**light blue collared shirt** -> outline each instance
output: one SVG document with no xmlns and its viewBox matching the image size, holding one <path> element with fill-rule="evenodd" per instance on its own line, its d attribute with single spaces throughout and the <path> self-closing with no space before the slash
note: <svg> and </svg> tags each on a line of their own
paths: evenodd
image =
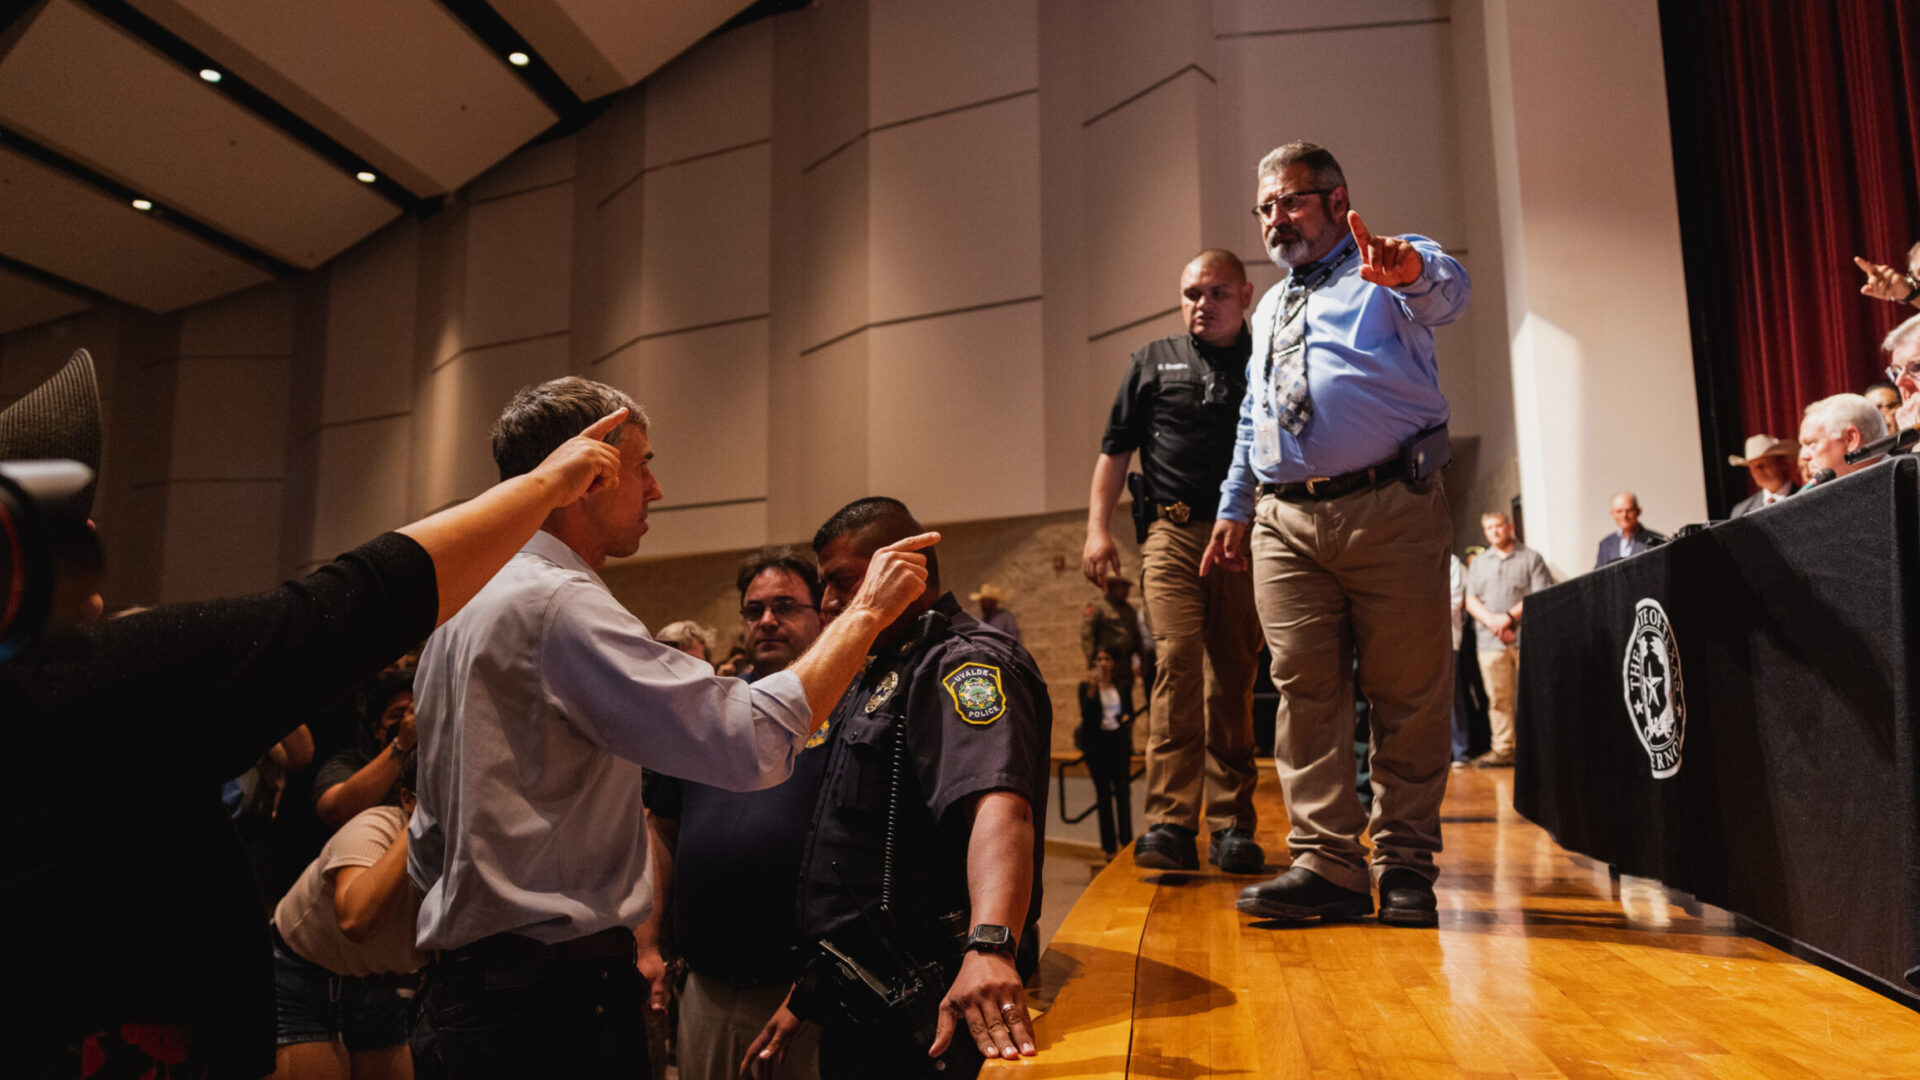
<svg viewBox="0 0 1920 1080">
<path fill-rule="evenodd" d="M 715 676 L 710 665 L 653 640 L 645 625 L 617 602 L 585 560 L 552 535 L 540 531 L 463 609 L 430 637 L 417 671 L 418 803 L 409 828 L 408 872 L 424 895 L 416 927 L 421 950 L 455 948 L 506 930 L 551 944 L 641 922 L 650 914 L 652 891 L 641 791 L 642 761 L 657 771 L 734 790 L 767 788 L 787 779 L 811 728 L 811 711 L 799 678 L 785 670 L 752 683 Z"/>
<path fill-rule="evenodd" d="M 1343 264 L 1307 299 L 1305 337 L 1308 384 L 1313 414 L 1298 436 L 1279 428 L 1280 461 L 1264 468 L 1255 464 L 1255 412 L 1271 409 L 1274 395 L 1267 369 L 1269 345 L 1289 278 L 1267 291 L 1250 318 L 1253 346 L 1232 464 L 1223 485 L 1218 517 L 1245 523 L 1251 521 L 1257 484 L 1297 482 L 1351 472 L 1393 457 L 1413 434 L 1448 421 L 1449 407 L 1438 386 L 1432 329 L 1458 318 L 1467 303 L 1472 285 L 1462 266 L 1426 236 L 1405 235 L 1422 255 L 1422 275 L 1400 291 L 1374 285 L 1359 277 L 1360 262 L 1351 236 L 1326 257 Z M 1293 274 L 1308 275 L 1318 264 L 1293 269 Z"/>
</svg>

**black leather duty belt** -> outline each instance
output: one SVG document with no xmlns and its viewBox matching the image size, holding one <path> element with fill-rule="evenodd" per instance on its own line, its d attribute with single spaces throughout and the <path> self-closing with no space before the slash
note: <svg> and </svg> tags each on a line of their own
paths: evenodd
<svg viewBox="0 0 1920 1080">
<path fill-rule="evenodd" d="M 1261 495 L 1271 494 L 1283 500 L 1292 502 L 1325 500 L 1376 487 L 1401 478 L 1405 472 L 1403 459 L 1395 457 L 1365 468 L 1334 477 L 1313 477 L 1303 482 L 1281 483 L 1261 483 L 1257 488 Z"/>
</svg>

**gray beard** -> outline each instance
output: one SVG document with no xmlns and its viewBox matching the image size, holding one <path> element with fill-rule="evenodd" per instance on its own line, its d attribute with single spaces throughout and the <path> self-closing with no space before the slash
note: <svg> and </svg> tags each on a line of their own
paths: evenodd
<svg viewBox="0 0 1920 1080">
<path fill-rule="evenodd" d="M 1307 260 L 1309 246 L 1303 238 L 1283 243 L 1278 242 L 1269 234 L 1264 240 L 1267 252 L 1271 261 L 1281 268 L 1289 270 Z"/>
</svg>

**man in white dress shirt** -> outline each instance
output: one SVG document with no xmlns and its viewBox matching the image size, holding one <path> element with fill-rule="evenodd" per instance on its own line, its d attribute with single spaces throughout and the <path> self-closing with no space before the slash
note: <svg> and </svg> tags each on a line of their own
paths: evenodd
<svg viewBox="0 0 1920 1080">
<path fill-rule="evenodd" d="M 431 636 L 418 668 L 419 804 L 410 827 L 409 875 L 423 893 L 417 943 L 434 957 L 412 1042 L 422 1077 L 649 1075 L 643 1020 L 648 985 L 636 969 L 632 930 L 648 916 L 653 894 L 641 794 L 642 761 L 661 772 L 735 790 L 766 788 L 787 779 L 796 755 L 857 673 L 874 639 L 925 587 L 926 559 L 912 552 L 938 539 L 929 533 L 880 549 L 850 606 L 791 667 L 749 685 L 660 642 L 610 594 L 597 572 L 609 558 L 631 555 L 647 529 L 647 505 L 661 498 L 645 416 L 624 393 L 590 380 L 568 377 L 521 390 L 493 428 L 493 450 L 503 478 L 526 472 L 571 433 L 624 406 L 630 417 L 606 439 L 621 450 L 621 480 L 559 510 L 467 607 Z"/>
</svg>

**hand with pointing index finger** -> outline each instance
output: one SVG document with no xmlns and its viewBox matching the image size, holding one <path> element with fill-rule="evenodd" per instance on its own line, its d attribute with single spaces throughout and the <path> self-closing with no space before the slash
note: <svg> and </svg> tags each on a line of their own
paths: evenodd
<svg viewBox="0 0 1920 1080">
<path fill-rule="evenodd" d="M 1423 267 L 1423 260 L 1417 249 L 1405 240 L 1393 236 L 1375 237 L 1365 226 L 1357 212 L 1349 210 L 1348 221 L 1362 257 L 1361 277 L 1368 282 L 1390 288 L 1401 288 L 1418 280 Z"/>
<path fill-rule="evenodd" d="M 927 559 L 920 551 L 937 543 L 940 539 L 938 532 L 926 532 L 877 548 L 869 562 L 865 575 L 848 608 L 863 607 L 870 609 L 879 616 L 881 625 L 888 624 L 923 593 L 928 576 Z"/>
</svg>

